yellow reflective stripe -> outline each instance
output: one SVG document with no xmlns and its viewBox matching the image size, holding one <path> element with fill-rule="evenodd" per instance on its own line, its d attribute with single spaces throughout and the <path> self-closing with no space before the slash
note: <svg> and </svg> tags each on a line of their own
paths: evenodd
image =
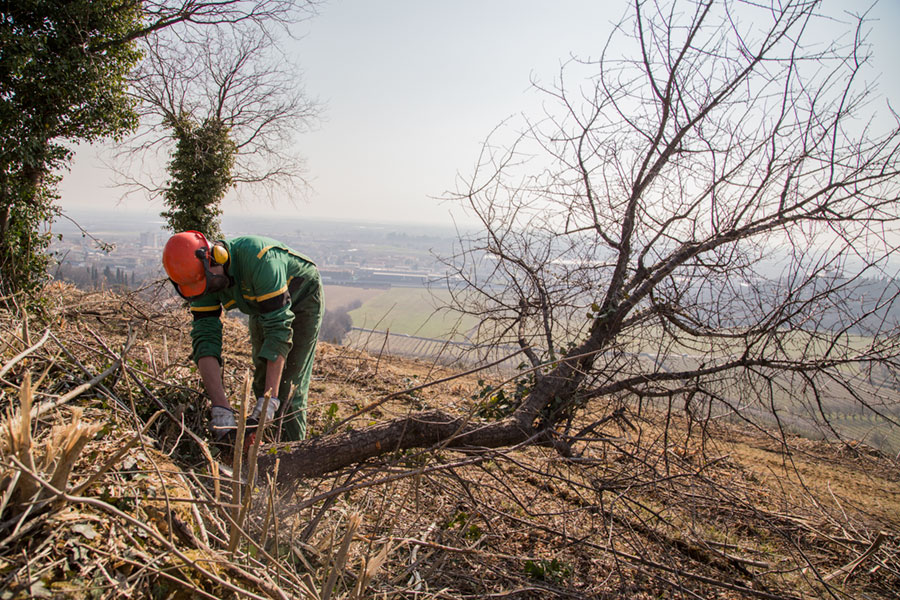
<svg viewBox="0 0 900 600">
<path fill-rule="evenodd" d="M 262 249 L 257 255 L 257 259 L 259 259 L 263 257 L 271 248 L 276 247 L 277 246 L 267 246 Z"/>
<path fill-rule="evenodd" d="M 283 294 L 287 291 L 288 287 L 287 284 L 278 290 L 269 293 L 254 297 L 255 296 L 248 296 L 244 295 L 243 298 L 249 301 L 254 301 L 261 302 L 266 300 Z"/>
<path fill-rule="evenodd" d="M 236 304 L 236 301 L 234 300 L 229 300 L 224 306 L 225 309 L 227 309 Z"/>
<path fill-rule="evenodd" d="M 221 305 L 216 305 L 212 306 L 198 306 L 200 307 L 191 306 L 189 310 L 196 312 L 207 312 L 219 310 L 221 307 Z"/>
</svg>

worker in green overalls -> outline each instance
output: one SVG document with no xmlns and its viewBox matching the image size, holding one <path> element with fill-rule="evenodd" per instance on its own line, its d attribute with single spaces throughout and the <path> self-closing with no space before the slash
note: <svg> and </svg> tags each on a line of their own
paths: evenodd
<svg viewBox="0 0 900 600">
<path fill-rule="evenodd" d="M 265 394 L 270 394 L 267 421 L 280 416 L 282 440 L 302 440 L 306 433 L 307 396 L 312 372 L 316 344 L 324 306 L 321 281 L 315 264 L 303 255 L 270 238 L 249 235 L 210 243 L 201 232 L 187 231 L 171 236 L 163 251 L 163 265 L 178 294 L 189 301 L 192 315 L 192 358 L 197 364 L 205 388 L 211 400 L 211 430 L 217 442 L 226 442 L 236 429 L 235 413 L 226 396 L 222 376 L 222 310 L 238 309 L 248 315 L 254 370 L 253 389 L 257 402 L 247 422 L 252 428 L 259 420 Z"/>
</svg>

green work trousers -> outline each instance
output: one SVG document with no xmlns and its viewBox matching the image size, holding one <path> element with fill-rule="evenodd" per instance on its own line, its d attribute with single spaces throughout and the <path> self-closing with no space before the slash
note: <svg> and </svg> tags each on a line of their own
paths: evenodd
<svg viewBox="0 0 900 600">
<path fill-rule="evenodd" d="M 312 373 L 317 339 L 323 312 L 321 283 L 316 291 L 306 296 L 294 299 L 292 307 L 294 318 L 292 325 L 292 346 L 286 359 L 278 392 L 280 424 L 277 418 L 274 424 L 277 432 L 280 428 L 280 440 L 297 441 L 305 438 L 307 427 L 307 400 Z M 257 398 L 264 396 L 267 361 L 258 355 L 263 342 L 263 331 L 257 315 L 249 315 L 249 329 L 252 347 L 252 356 L 254 368 L 253 391 Z"/>
</svg>

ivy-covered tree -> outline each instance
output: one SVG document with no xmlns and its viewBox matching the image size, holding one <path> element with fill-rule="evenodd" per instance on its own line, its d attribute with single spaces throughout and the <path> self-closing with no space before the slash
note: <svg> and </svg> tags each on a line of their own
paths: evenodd
<svg viewBox="0 0 900 600">
<path fill-rule="evenodd" d="M 220 202 L 231 187 L 271 192 L 282 186 L 293 191 L 303 184 L 303 162 L 296 154 L 294 139 L 317 116 L 317 106 L 303 95 L 299 75 L 280 53 L 275 38 L 252 23 L 230 28 L 196 32 L 187 40 L 175 30 L 145 41 L 145 59 L 135 74 L 133 92 L 141 101 L 142 128 L 132 141 L 120 149 L 122 176 L 133 188 L 147 192 L 150 198 L 163 198 L 167 209 L 162 215 L 172 231 L 197 230 L 212 238 L 219 237 Z M 166 174 L 144 172 L 146 162 L 160 164 L 167 163 Z M 139 165 L 136 174 L 127 164 L 136 161 Z M 148 153 L 156 153 L 157 160 L 146 160 Z"/>
<path fill-rule="evenodd" d="M 0 0 L 0 297 L 17 292 L 33 293 L 45 280 L 50 236 L 49 226 L 56 211 L 58 172 L 71 159 L 72 151 L 67 144 L 91 142 L 122 136 L 134 130 L 138 122 L 137 99 L 127 93 L 141 54 L 137 42 L 176 28 L 184 40 L 195 39 L 200 29 L 229 29 L 243 24 L 266 32 L 271 25 L 288 25 L 315 9 L 312 0 L 221 0 L 213 3 L 190 0 Z"/>
<path fill-rule="evenodd" d="M 168 210 L 162 213 L 171 231 L 198 230 L 212 240 L 222 237 L 220 226 L 220 202 L 232 183 L 232 173 L 237 147 L 229 134 L 229 128 L 219 118 L 211 117 L 198 125 L 187 113 L 168 121 L 177 144 L 168 167 L 168 172 L 171 178 L 163 196 Z"/>
<path fill-rule="evenodd" d="M 46 2 L 35 0 L 0 1 L 0 174 L 0 289 L 4 294 L 19 291 L 31 291 L 44 280 L 47 261 L 46 251 L 50 237 L 49 227 L 41 228 L 54 214 L 58 177 L 52 173 L 66 164 L 72 154 L 66 142 L 89 142 L 103 138 L 120 136 L 132 130 L 138 121 L 133 100 L 127 95 L 128 75 L 141 55 L 133 42 L 122 42 L 122 37 L 140 27 L 143 13 L 140 3 L 117 0 L 78 0 L 67 2 Z"/>
</svg>

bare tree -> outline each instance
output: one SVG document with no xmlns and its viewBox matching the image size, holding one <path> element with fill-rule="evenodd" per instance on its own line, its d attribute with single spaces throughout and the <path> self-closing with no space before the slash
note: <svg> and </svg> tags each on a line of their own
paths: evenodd
<svg viewBox="0 0 900 600">
<path fill-rule="evenodd" d="M 149 37 L 164 31 L 192 37 L 192 33 L 208 27 L 227 27 L 239 25 L 250 25 L 268 31 L 275 25 L 286 25 L 296 22 L 315 10 L 318 0 L 230 0 L 212 1 L 190 0 L 145 0 L 140 3 L 142 12 L 144 16 L 141 26 L 124 30 L 120 37 L 106 40 L 96 45 L 96 50 L 102 50 L 106 47 Z"/>
<path fill-rule="evenodd" d="M 685 597 L 857 597 L 835 579 L 877 551 L 885 539 L 895 539 L 893 524 L 844 511 L 841 499 L 821 496 L 805 478 L 783 498 L 768 498 L 740 468 L 727 467 L 729 451 L 710 453 L 717 443 L 707 432 L 746 433 L 718 425 L 720 417 L 744 420 L 782 450 L 794 444 L 787 433 L 805 419 L 839 436 L 833 415 L 861 405 L 895 428 L 900 420 L 896 401 L 899 343 L 897 263 L 900 132 L 895 114 L 881 109 L 866 82 L 865 19 L 853 18 L 845 36 L 835 35 L 835 22 L 819 15 L 819 1 L 635 1 L 596 61 L 571 61 L 555 86 L 545 87 L 547 114 L 510 138 L 499 128 L 486 143 L 476 169 L 458 195 L 482 225 L 479 233 L 462 237 L 447 280 L 457 310 L 480 319 L 475 339 L 486 345 L 517 343 L 530 363 L 493 407 L 502 413 L 478 419 L 479 405 L 467 415 L 434 409 L 298 443 L 276 454 L 264 453 L 260 465 L 288 480 L 343 469 L 347 489 L 390 485 L 400 477 L 424 477 L 434 485 L 423 497 L 457 489 L 457 516 L 481 515 L 497 541 L 518 531 L 563 553 L 590 548 L 615 562 L 623 598 L 659 586 Z M 784 562 L 734 557 L 742 544 L 710 544 L 709 530 L 737 530 L 730 518 L 751 520 L 783 549 Z M 586 597 L 564 560 L 531 561 L 532 577 L 558 584 L 541 596 Z M 830 563 L 822 559 L 842 531 L 853 531 L 861 549 Z M 885 569 L 860 586 L 870 592 L 896 587 L 896 570 Z M 803 548 L 802 523 L 812 522 L 831 530 Z M 435 449 L 409 467 L 401 450 L 416 447 Z M 606 576 L 593 560 L 581 569 L 595 582 Z M 519 452 L 528 445 L 545 445 L 558 453 Z M 503 571 L 497 561 L 477 573 Z M 557 496 L 543 505 L 538 490 Z M 709 476 L 721 464 L 729 477 Z M 812 518 L 799 504 L 816 507 Z"/>
<path fill-rule="evenodd" d="M 125 1 L 102 2 L 98 1 L 71 5 L 67 3 L 7 2 L 0 6 L 4 51 L 0 57 L 2 100 L 0 120 L 0 260 L 4 291 L 35 296 L 46 279 L 46 249 L 50 241 L 49 225 L 60 210 L 55 204 L 59 169 L 69 163 L 74 153 L 68 144 L 78 142 L 119 141 L 137 126 L 133 103 L 127 94 L 128 74 L 138 61 L 137 40 L 161 35 L 188 40 L 211 28 L 252 27 L 268 37 L 309 15 L 315 8 L 316 0 L 227 0 L 208 2 L 195 0 Z"/>
<path fill-rule="evenodd" d="M 823 22 L 817 1 L 763 7 L 743 2 L 634 3 L 632 16 L 620 24 L 598 61 L 574 61 L 564 68 L 557 86 L 541 88 L 550 100 L 547 116 L 507 145 L 486 144 L 477 169 L 460 196 L 483 225 L 483 233 L 464 240 L 451 268 L 462 285 L 454 288 L 455 308 L 481 319 L 479 339 L 491 343 L 517 342 L 529 351 L 532 366 L 565 357 L 543 375 L 515 415 L 523 426 L 542 415 L 548 427 L 590 398 L 667 399 L 696 410 L 708 403 L 781 426 L 778 412 L 800 407 L 829 429 L 829 411 L 850 401 L 866 405 L 896 426 L 898 416 L 891 400 L 897 354 L 896 265 L 891 264 L 897 245 L 897 121 L 872 112 L 872 93 L 862 80 L 867 62 L 863 19 L 856 19 L 847 37 L 813 40 Z M 594 72 L 573 86 L 568 75 L 578 70 Z"/>
<path fill-rule="evenodd" d="M 165 175 L 154 169 L 143 169 L 144 165 L 160 165 L 172 153 L 183 129 L 223 128 L 234 156 L 225 187 L 262 188 L 267 194 L 283 187 L 304 186 L 304 164 L 294 144 L 298 135 L 307 130 L 318 115 L 318 105 L 305 95 L 298 70 L 279 49 L 276 38 L 255 23 L 240 23 L 227 27 L 194 28 L 188 35 L 179 28 L 145 39 L 145 58 L 133 79 L 133 92 L 140 104 L 142 130 L 119 154 L 127 185 L 133 189 L 142 189 L 152 197 L 166 194 L 172 185 Z"/>
<path fill-rule="evenodd" d="M 567 455 L 595 429 L 591 423 L 572 430 L 576 409 L 595 397 L 606 399 L 608 414 L 623 417 L 655 398 L 692 416 L 710 417 L 716 406 L 757 424 L 762 416 L 777 424 L 788 407 L 807 406 L 827 428 L 833 402 L 863 403 L 896 426 L 893 397 L 898 355 L 897 284 L 891 271 L 897 238 L 899 132 L 895 115 L 872 115 L 874 96 L 863 80 L 867 60 L 864 19 L 855 17 L 845 36 L 814 38 L 822 20 L 819 1 L 767 2 L 635 2 L 598 59 L 567 64 L 557 86 L 542 89 L 551 101 L 546 119 L 530 124 L 511 144 L 486 143 L 478 167 L 460 195 L 484 227 L 481 233 L 461 240 L 460 252 L 449 262 L 456 309 L 480 317 L 479 339 L 487 343 L 518 342 L 531 361 L 534 385 L 506 418 L 486 423 L 437 411 L 301 444 L 280 459 L 284 476 L 327 472 L 391 449 L 436 444 L 452 447 L 497 447 L 530 442 L 550 443 Z M 567 82 L 573 69 L 590 73 L 573 86 Z"/>
</svg>

